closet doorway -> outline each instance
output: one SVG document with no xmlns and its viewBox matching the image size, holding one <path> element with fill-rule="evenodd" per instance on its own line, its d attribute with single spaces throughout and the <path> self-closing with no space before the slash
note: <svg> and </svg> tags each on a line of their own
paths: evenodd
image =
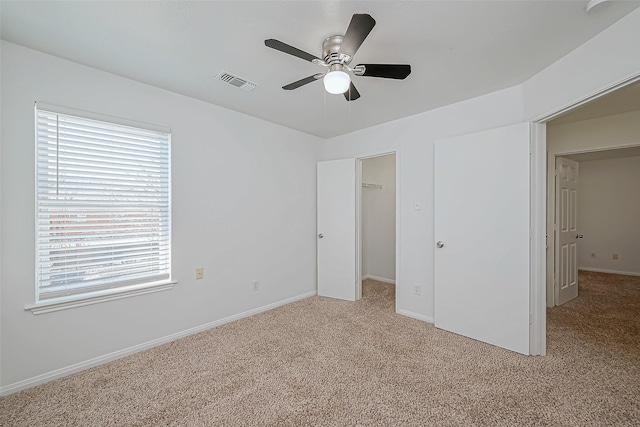
<svg viewBox="0 0 640 427">
<path fill-rule="evenodd" d="M 392 153 L 373 157 L 359 158 L 360 195 L 359 200 L 359 258 L 360 280 L 359 292 L 363 298 L 393 298 L 393 305 L 395 310 L 396 253 L 396 154 Z"/>
</svg>

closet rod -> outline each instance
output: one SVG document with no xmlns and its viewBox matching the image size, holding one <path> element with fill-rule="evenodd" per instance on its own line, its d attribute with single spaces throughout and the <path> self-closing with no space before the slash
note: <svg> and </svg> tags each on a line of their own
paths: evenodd
<svg viewBox="0 0 640 427">
<path fill-rule="evenodd" d="M 367 188 L 374 188 L 383 189 L 383 185 L 381 184 L 363 183 L 362 182 L 362 187 Z"/>
</svg>

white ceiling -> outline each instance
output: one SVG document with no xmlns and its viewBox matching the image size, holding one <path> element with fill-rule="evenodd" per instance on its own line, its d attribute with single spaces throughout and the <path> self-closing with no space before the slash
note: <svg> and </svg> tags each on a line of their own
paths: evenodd
<svg viewBox="0 0 640 427">
<path fill-rule="evenodd" d="M 586 1 L 572 1 L 277 1 L 63 2 L 1 1 L 1 35 L 3 39 L 99 69 L 166 89 L 326 138 L 408 116 L 521 83 L 640 6 L 640 2 L 606 2 L 586 14 Z M 325 70 L 319 66 L 265 47 L 264 39 L 275 38 L 320 57 L 323 38 L 344 33 L 353 13 L 370 13 L 378 23 L 356 55 L 353 63 L 410 63 L 413 73 L 404 81 L 355 77 L 354 82 L 362 96 L 359 100 L 347 103 L 341 95 L 326 95 L 319 81 L 293 91 L 283 91 L 280 86 Z M 247 92 L 213 79 L 223 69 L 259 84 L 253 92 Z"/>
</svg>

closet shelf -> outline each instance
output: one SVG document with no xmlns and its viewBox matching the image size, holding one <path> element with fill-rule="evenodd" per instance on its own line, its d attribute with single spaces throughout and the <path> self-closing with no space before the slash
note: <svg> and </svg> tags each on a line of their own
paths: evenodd
<svg viewBox="0 0 640 427">
<path fill-rule="evenodd" d="M 362 183 L 362 187 L 367 188 L 372 188 L 383 189 L 383 185 L 381 184 L 366 183 Z"/>
</svg>

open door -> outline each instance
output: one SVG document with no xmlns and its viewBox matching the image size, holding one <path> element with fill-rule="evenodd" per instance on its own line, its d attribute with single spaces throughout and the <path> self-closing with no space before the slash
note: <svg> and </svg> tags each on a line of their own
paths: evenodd
<svg viewBox="0 0 640 427">
<path fill-rule="evenodd" d="M 556 157 L 556 185 L 555 248 L 555 277 L 554 284 L 556 305 L 561 305 L 578 296 L 577 239 L 583 237 L 577 233 L 577 190 L 579 166 L 578 162 L 562 157 Z"/>
<path fill-rule="evenodd" d="M 317 234 L 318 295 L 328 297 L 354 301 L 356 297 L 356 283 L 357 279 L 356 262 L 356 165 L 355 158 L 330 161 L 319 162 L 317 168 Z"/>
<path fill-rule="evenodd" d="M 530 354 L 529 342 L 530 256 L 530 126 L 525 123 L 435 142 L 435 323 L 436 327 L 524 354 Z"/>
</svg>

